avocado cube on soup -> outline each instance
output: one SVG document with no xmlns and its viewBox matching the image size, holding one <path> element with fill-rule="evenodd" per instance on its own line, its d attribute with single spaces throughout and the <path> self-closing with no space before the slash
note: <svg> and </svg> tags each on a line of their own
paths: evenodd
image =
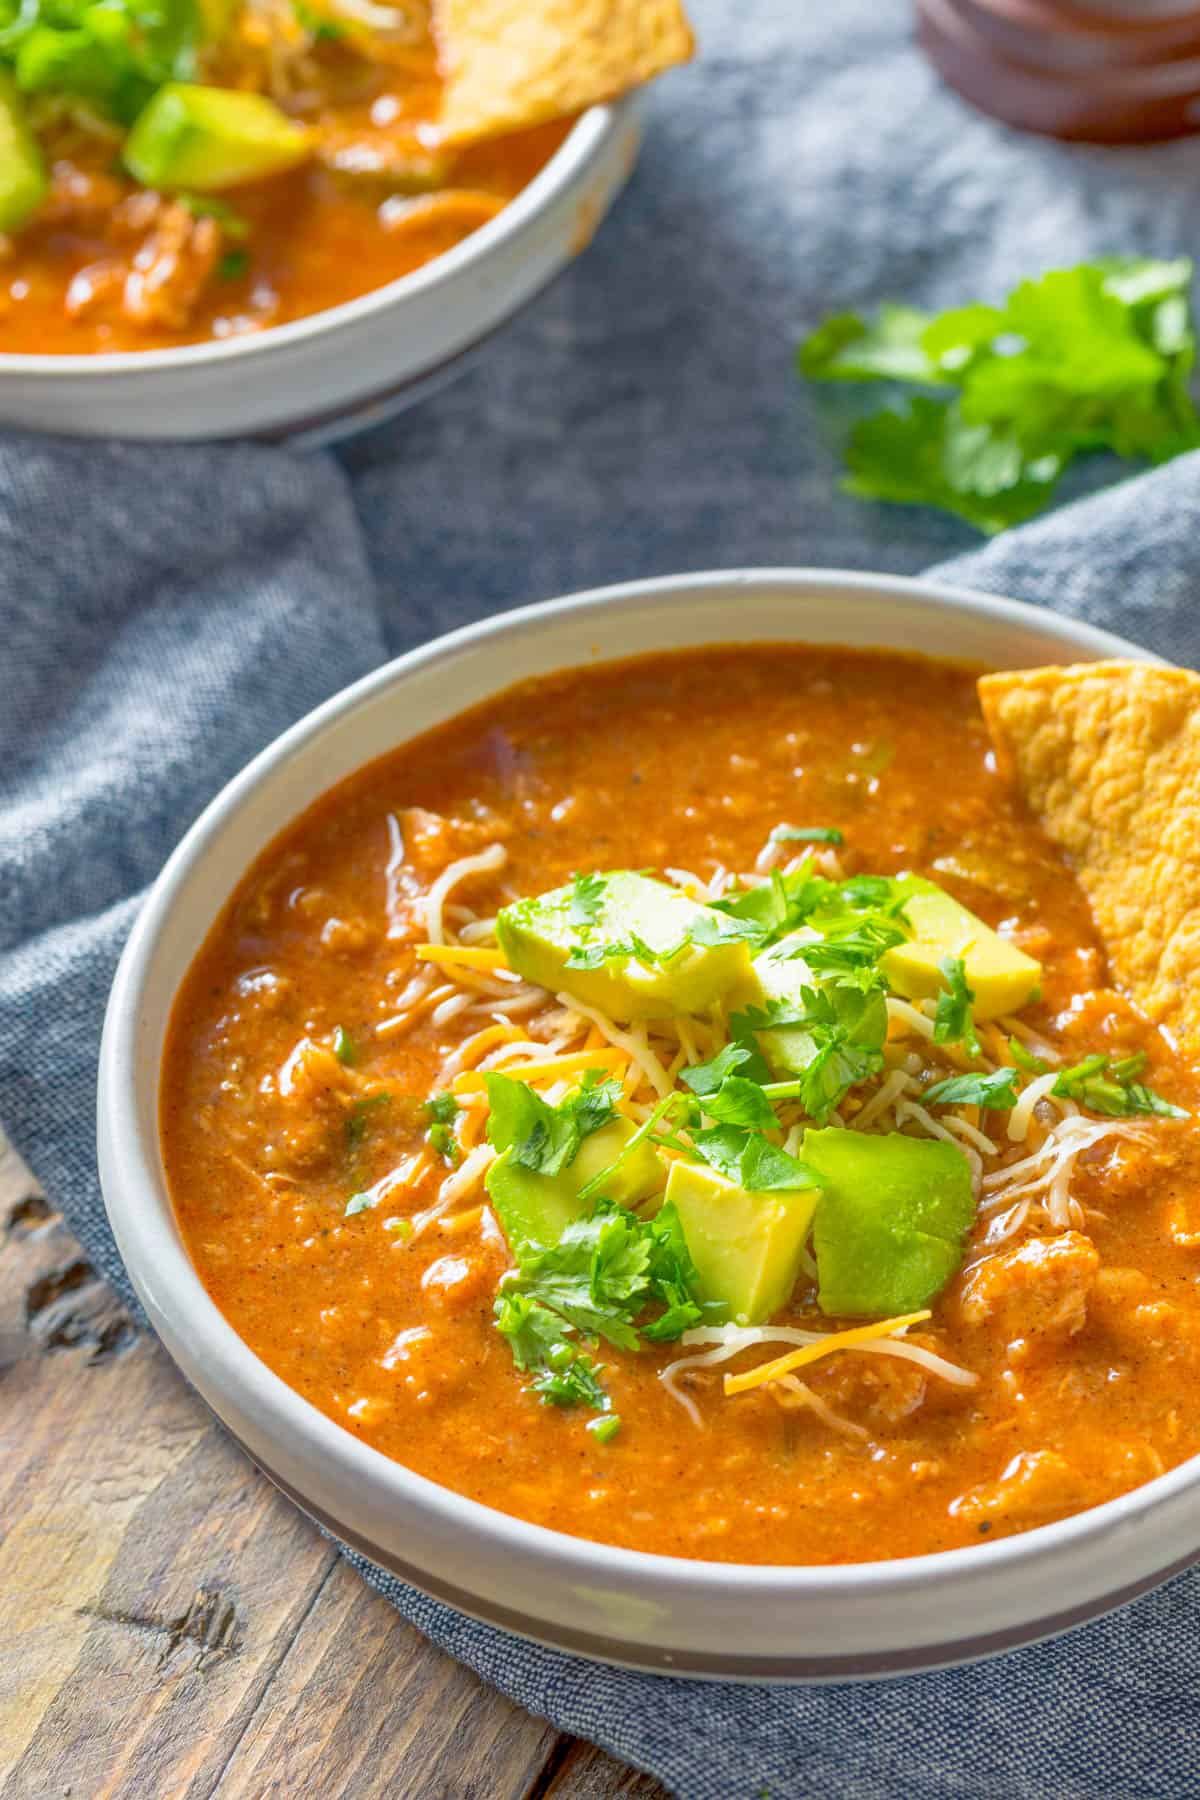
<svg viewBox="0 0 1200 1800">
<path fill-rule="evenodd" d="M 914 876 L 905 881 L 904 915 L 913 933 L 911 940 L 887 951 L 882 959 L 884 971 L 893 989 L 912 1000 L 936 997 L 946 986 L 939 966 L 946 957 L 962 957 L 967 985 L 974 994 L 974 1017 L 985 1021 L 1017 1010 L 1027 1002 L 1041 979 L 1041 964 L 1002 937 L 933 882 Z"/>
<path fill-rule="evenodd" d="M 581 1190 L 619 1156 L 637 1129 L 631 1120 L 618 1116 L 584 1139 L 573 1161 L 553 1176 L 516 1164 L 510 1147 L 490 1166 L 485 1181 L 486 1188 L 511 1249 L 518 1256 L 527 1249 L 544 1250 L 557 1244 L 567 1226 L 590 1211 L 590 1203 L 580 1200 Z M 602 1186 L 603 1196 L 629 1208 L 662 1188 L 664 1179 L 663 1163 L 651 1143 L 641 1140 Z"/>
<path fill-rule="evenodd" d="M 537 897 L 518 901 L 499 912 L 496 937 L 511 967 L 529 981 L 576 998 L 619 1020 L 647 1019 L 702 1012 L 745 986 L 751 968 L 745 941 L 700 944 L 690 941 L 691 929 L 719 917 L 675 888 L 640 874 L 620 871 L 593 878 L 582 905 L 577 885 L 566 886 Z"/>
<path fill-rule="evenodd" d="M 698 1276 L 697 1286 L 700 1300 L 723 1306 L 735 1322 L 753 1324 L 764 1322 L 786 1305 L 796 1284 L 819 1193 L 817 1188 L 752 1193 L 706 1166 L 680 1161 L 671 1166 L 665 1199 L 676 1206 L 687 1247 Z"/>
<path fill-rule="evenodd" d="M 801 1154 L 822 1180 L 822 1192 L 814 1224 L 814 1243 L 819 1279 L 819 1306 L 827 1315 L 881 1317 L 919 1310 L 941 1290 L 960 1266 L 965 1235 L 975 1215 L 971 1171 L 965 1155 L 956 1146 L 937 1139 L 914 1139 L 898 1133 L 881 1135 L 832 1127 L 806 1130 Z"/>
<path fill-rule="evenodd" d="M 149 187 L 216 192 L 282 172 L 306 159 L 311 152 L 312 134 L 294 122 L 265 96 L 255 93 L 180 83 L 169 83 L 159 88 L 134 122 L 124 148 L 124 164 L 137 179 Z"/>
<path fill-rule="evenodd" d="M 774 1002 L 796 1007 L 803 1007 L 802 989 L 819 985 L 803 957 L 803 945 L 815 936 L 810 930 L 789 935 L 752 961 L 753 1004 L 764 1009 Z M 835 984 L 824 984 L 822 990 L 859 1045 L 881 1049 L 887 1036 L 886 999 L 881 991 L 867 992 Z M 809 1068 L 822 1046 L 806 1026 L 782 1024 L 756 1033 L 758 1046 L 777 1076 L 799 1075 Z"/>
</svg>

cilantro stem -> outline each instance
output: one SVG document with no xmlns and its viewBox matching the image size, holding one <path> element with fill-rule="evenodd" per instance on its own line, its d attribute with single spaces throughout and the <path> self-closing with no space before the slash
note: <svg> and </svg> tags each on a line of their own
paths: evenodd
<svg viewBox="0 0 1200 1800">
<path fill-rule="evenodd" d="M 615 1159 L 583 1185 L 578 1194 L 579 1201 L 585 1202 L 595 1196 L 640 1143 L 649 1137 L 654 1128 L 663 1117 L 685 1097 L 676 1092 L 665 1097 L 655 1108 L 649 1117 L 628 1140 Z"/>
<path fill-rule="evenodd" d="M 799 1081 L 789 1081 L 764 1084 L 761 1091 L 771 1101 L 802 1097 L 803 1083 Z"/>
</svg>

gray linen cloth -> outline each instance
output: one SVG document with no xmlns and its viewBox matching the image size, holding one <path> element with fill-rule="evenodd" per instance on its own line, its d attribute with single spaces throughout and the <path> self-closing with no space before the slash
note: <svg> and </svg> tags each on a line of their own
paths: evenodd
<svg viewBox="0 0 1200 1800">
<path fill-rule="evenodd" d="M 94 1074 L 102 1009 L 119 949 L 148 884 L 199 809 L 252 754 L 310 706 L 392 653 L 499 607 L 629 575 L 745 564 L 825 564 L 938 574 L 1103 622 L 1182 662 L 1200 658 L 1200 462 L 1195 456 L 1074 504 L 983 549 L 965 528 L 933 514 L 867 507 L 836 494 L 822 398 L 800 390 L 789 369 L 793 341 L 828 309 L 894 296 L 929 305 L 995 295 L 1027 272 L 1108 252 L 1175 254 L 1200 246 L 1200 142 L 1113 153 L 1022 139 L 972 114 L 938 84 L 911 47 L 901 0 L 798 7 L 771 0 L 701 0 L 693 7 L 707 55 L 653 95 L 645 156 L 626 199 L 577 267 L 522 317 L 454 389 L 333 458 L 253 447 L 163 448 L 0 439 L 0 1118 L 100 1266 L 129 1294 L 99 1203 L 93 1152 Z M 892 1800 L 1168 1800 L 1199 1795 L 1193 1698 L 1200 1671 L 1200 1584 L 1189 1574 L 1109 1620 L 986 1666 L 880 1685 L 813 1690 L 740 1688 L 637 1676 L 558 1655 L 474 1624 L 358 1564 L 425 1634 L 532 1710 L 654 1772 L 685 1800 Z"/>
</svg>

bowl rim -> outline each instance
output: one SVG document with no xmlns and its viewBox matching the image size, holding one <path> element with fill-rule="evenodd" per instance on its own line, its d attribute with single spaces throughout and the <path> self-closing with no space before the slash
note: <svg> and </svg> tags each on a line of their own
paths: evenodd
<svg viewBox="0 0 1200 1800">
<path fill-rule="evenodd" d="M 593 106 L 581 114 L 563 141 L 533 177 L 496 216 L 423 265 L 358 297 L 258 332 L 157 349 L 62 353 L 0 352 L 0 380 L 17 377 L 58 380 L 128 376 L 143 371 L 184 370 L 200 365 L 221 366 L 247 356 L 284 352 L 330 334 L 369 321 L 414 298 L 429 295 L 471 271 L 536 221 L 618 134 L 639 100 L 636 89 L 608 103 Z"/>
<path fill-rule="evenodd" d="M 1102 1504 L 1007 1538 L 909 1557 L 839 1565 L 765 1564 L 690 1559 L 597 1542 L 514 1517 L 441 1485 L 379 1452 L 316 1408 L 262 1362 L 216 1307 L 186 1253 L 157 1163 L 157 1102 L 152 1109 L 156 1129 L 143 1135 L 138 1120 L 138 1028 L 148 967 L 179 890 L 191 881 L 233 816 L 263 780 L 331 726 L 412 675 L 494 639 L 535 634 L 546 621 L 572 614 L 619 614 L 621 606 L 746 587 L 882 595 L 1046 632 L 1048 615 L 1061 629 L 1062 643 L 1099 658 L 1131 659 L 1167 667 L 1164 658 L 1103 629 L 1046 608 L 932 580 L 835 569 L 768 567 L 707 571 L 624 582 L 496 613 L 410 649 L 331 696 L 270 742 L 210 801 L 169 857 L 135 921 L 112 986 L 101 1041 L 97 1106 L 101 1175 L 108 1218 L 131 1280 L 150 1317 L 185 1325 L 189 1345 L 202 1354 L 207 1384 L 224 1397 L 234 1394 L 308 1465 L 316 1461 L 346 1494 L 371 1489 L 377 1499 L 415 1506 L 449 1530 L 469 1533 L 494 1551 L 538 1562 L 550 1576 L 643 1579 L 661 1593 L 685 1593 L 693 1600 L 730 1592 L 812 1602 L 865 1597 L 897 1599 L 931 1581 L 1014 1571 L 1090 1539 L 1123 1532 L 1200 1481 L 1200 1455 Z M 119 1183 L 106 1165 L 105 1139 L 121 1146 Z M 152 1073 L 156 1103 L 161 1060 Z"/>
</svg>

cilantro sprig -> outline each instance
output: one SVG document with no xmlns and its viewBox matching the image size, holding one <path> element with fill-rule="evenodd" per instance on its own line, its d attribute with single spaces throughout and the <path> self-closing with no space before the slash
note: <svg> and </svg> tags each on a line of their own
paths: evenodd
<svg viewBox="0 0 1200 1800">
<path fill-rule="evenodd" d="M 429 1145 L 452 1167 L 457 1167 L 462 1159 L 462 1152 L 453 1128 L 461 1109 L 453 1094 L 447 1091 L 435 1094 L 425 1102 L 424 1113 L 430 1122 L 426 1135 Z"/>
<path fill-rule="evenodd" d="M 984 1073 L 969 1073 L 948 1078 L 929 1088 L 924 1097 L 927 1103 L 947 1106 L 974 1105 L 987 1110 L 1010 1110 L 1017 1102 L 1018 1070 L 1006 1066 Z"/>
<path fill-rule="evenodd" d="M 969 1056 L 979 1056 L 980 1047 L 975 1028 L 973 1010 L 975 995 L 967 983 L 963 957 L 947 956 L 940 961 L 939 968 L 946 986 L 938 996 L 934 1024 L 933 1041 L 938 1044 L 961 1043 Z"/>
<path fill-rule="evenodd" d="M 1193 271 L 1189 259 L 1113 258 L 1047 273 L 1019 284 L 999 307 L 972 303 L 934 316 L 906 306 L 884 305 L 870 322 L 851 312 L 833 315 L 798 350 L 799 373 L 813 381 L 902 383 L 915 390 L 909 399 L 863 418 L 849 436 L 845 490 L 861 498 L 939 507 L 992 535 L 1048 506 L 1064 469 L 1080 454 L 1100 450 L 1161 463 L 1200 444 L 1200 421 L 1189 388 L 1196 343 L 1189 296 Z"/>
<path fill-rule="evenodd" d="M 599 1201 L 591 1215 L 567 1226 L 557 1244 L 548 1249 L 526 1251 L 520 1255 L 517 1276 L 506 1283 L 495 1303 L 495 1325 L 509 1340 L 516 1366 L 533 1377 L 530 1385 L 544 1403 L 561 1406 L 583 1405 L 611 1418 L 611 1401 L 601 1379 L 603 1368 L 589 1353 L 599 1339 L 630 1353 L 644 1342 L 673 1341 L 704 1316 L 693 1291 L 696 1277 L 675 1207 L 665 1203 L 649 1221 L 607 1201 Z M 614 1434 L 595 1434 L 605 1443 Z"/>
<path fill-rule="evenodd" d="M 606 1078 L 602 1070 L 587 1070 L 579 1088 L 556 1107 L 546 1102 L 529 1084 L 496 1072 L 485 1075 L 489 1112 L 487 1130 L 488 1142 L 499 1151 L 509 1151 L 513 1163 L 545 1175 L 556 1175 L 572 1164 L 583 1140 L 606 1124 L 614 1115 L 621 1093 L 620 1083 Z"/>
</svg>

